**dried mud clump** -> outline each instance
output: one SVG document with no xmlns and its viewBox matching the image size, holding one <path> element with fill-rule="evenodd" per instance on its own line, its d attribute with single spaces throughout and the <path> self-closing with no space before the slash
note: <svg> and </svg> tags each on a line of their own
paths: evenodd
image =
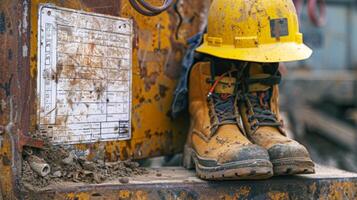
<svg viewBox="0 0 357 200">
<path fill-rule="evenodd" d="M 61 182 L 70 182 L 94 184 L 102 183 L 106 181 L 117 180 L 122 177 L 128 177 L 145 174 L 148 172 L 144 169 L 139 167 L 138 163 L 132 161 L 104 162 L 102 160 L 88 161 L 83 157 L 78 157 L 74 150 L 70 150 L 60 146 L 52 146 L 47 141 L 45 147 L 42 149 L 25 148 L 24 151 L 22 169 L 22 181 L 25 185 L 29 185 L 33 187 L 46 187 L 52 183 Z M 43 160 L 50 165 L 51 171 L 49 175 L 42 177 L 32 169 L 29 158 L 34 156 Z"/>
</svg>

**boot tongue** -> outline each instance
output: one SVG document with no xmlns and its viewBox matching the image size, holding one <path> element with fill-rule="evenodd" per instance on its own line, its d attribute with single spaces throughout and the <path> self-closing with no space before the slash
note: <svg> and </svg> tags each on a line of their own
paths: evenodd
<svg viewBox="0 0 357 200">
<path fill-rule="evenodd" d="M 228 77 L 222 77 L 215 87 L 212 97 L 214 103 L 214 107 L 219 121 L 219 124 L 229 124 L 236 123 L 235 120 L 235 107 L 234 109 L 235 101 L 235 93 L 234 95 L 235 90 L 236 78 Z"/>
<path fill-rule="evenodd" d="M 255 75 L 250 77 L 250 79 L 257 83 L 250 84 L 248 90 L 252 93 L 259 92 L 263 92 L 268 91 L 271 87 L 271 86 L 264 84 L 258 81 L 258 80 L 269 78 L 272 75 L 266 74 L 255 74 Z M 257 81 L 255 81 L 256 79 Z"/>
<path fill-rule="evenodd" d="M 214 91 L 216 94 L 220 94 L 233 95 L 234 93 L 235 88 L 236 78 L 228 77 L 223 77 L 218 83 Z"/>
<path fill-rule="evenodd" d="M 264 84 L 261 80 L 267 79 L 272 75 L 268 74 L 265 74 L 261 73 L 259 74 L 255 74 L 250 76 L 250 80 L 253 84 L 249 84 L 249 89 L 248 87 L 249 93 L 251 95 L 249 95 L 252 102 L 255 106 L 259 107 L 264 110 L 270 110 L 270 103 L 269 105 L 271 94 L 270 90 L 272 86 Z"/>
<path fill-rule="evenodd" d="M 275 114 L 271 109 L 270 101 L 272 96 L 273 86 L 279 83 L 281 78 L 279 74 L 273 75 L 276 73 L 266 73 L 263 69 L 262 64 L 257 64 L 251 67 L 249 73 L 249 79 L 247 80 L 248 88 L 248 94 L 247 96 L 249 100 L 252 107 L 253 114 L 248 118 L 255 119 L 259 122 L 259 126 L 281 126 L 280 122 L 278 122 Z"/>
<path fill-rule="evenodd" d="M 276 116 L 271 109 L 270 100 L 272 96 L 272 91 L 271 87 L 265 88 L 266 87 L 262 87 L 258 89 L 256 90 L 258 91 L 250 91 L 248 97 L 252 106 L 254 106 L 252 108 L 254 112 L 254 118 L 255 118 L 259 121 L 260 125 L 271 126 L 280 126 L 280 124 L 277 120 Z"/>
</svg>

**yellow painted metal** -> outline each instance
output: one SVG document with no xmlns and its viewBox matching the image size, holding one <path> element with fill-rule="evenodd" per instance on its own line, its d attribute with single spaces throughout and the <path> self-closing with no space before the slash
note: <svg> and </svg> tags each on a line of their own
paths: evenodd
<svg viewBox="0 0 357 200">
<path fill-rule="evenodd" d="M 78 149 L 90 151 L 89 159 L 101 157 L 107 160 L 113 160 L 131 158 L 137 159 L 156 156 L 171 154 L 181 151 L 185 139 L 186 129 L 188 124 L 186 118 L 182 117 L 177 120 L 172 120 L 170 116 L 170 111 L 173 94 L 181 69 L 180 63 L 184 53 L 187 39 L 199 31 L 205 19 L 204 12 L 208 10 L 209 0 L 192 3 L 187 0 L 182 0 L 178 5 L 178 10 L 184 20 L 180 24 L 178 14 L 172 9 L 157 16 L 153 17 L 147 17 L 140 14 L 134 10 L 128 1 L 110 0 L 100 1 L 78 0 L 31 0 L 31 34 L 30 38 L 31 70 L 31 75 L 34 85 L 36 84 L 37 70 L 37 25 L 39 4 L 50 3 L 62 7 L 134 19 L 134 35 L 133 66 L 132 139 L 128 141 L 102 142 L 91 144 L 75 145 Z M 32 127 L 32 132 L 36 132 L 36 114 L 38 109 L 35 102 L 31 117 Z M 160 4 L 161 0 L 152 0 L 151 3 L 156 4 Z"/>
<path fill-rule="evenodd" d="M 290 0 L 260 0 L 256 1 L 242 0 L 214 0 L 209 11 L 208 24 L 208 31 L 204 39 L 204 44 L 196 50 L 199 52 L 209 54 L 217 57 L 229 59 L 260 62 L 279 62 L 292 61 L 306 59 L 312 54 L 312 50 L 303 43 L 303 37 L 299 30 L 298 20 L 293 2 Z"/>
<path fill-rule="evenodd" d="M 13 195 L 13 186 L 12 171 L 12 156 L 11 143 L 3 143 L 2 147 L 0 149 L 0 188 L 0 192 L 2 192 L 2 198 L 5 199 L 11 199 L 13 198 L 12 193 Z M 10 137 L 6 134 L 2 139 L 5 141 L 10 141 Z"/>
</svg>

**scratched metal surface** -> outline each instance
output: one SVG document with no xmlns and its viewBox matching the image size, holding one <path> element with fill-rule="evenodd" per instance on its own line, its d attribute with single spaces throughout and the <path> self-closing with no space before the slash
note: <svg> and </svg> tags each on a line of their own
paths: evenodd
<svg viewBox="0 0 357 200">
<path fill-rule="evenodd" d="M 0 183 L 3 199 L 15 199 L 15 195 L 19 193 L 19 176 L 21 168 L 21 159 L 18 145 L 19 131 L 28 132 L 30 125 L 30 118 L 31 102 L 35 102 L 33 93 L 35 88 L 31 86 L 31 81 L 29 67 L 29 23 L 28 2 L 6 0 L 0 2 L 0 87 L 0 139 L 2 140 L 0 148 Z"/>
<path fill-rule="evenodd" d="M 38 97 L 36 92 L 37 84 L 37 31 L 38 9 L 40 3 L 51 3 L 56 6 L 133 19 L 135 35 L 133 39 L 133 62 L 132 137 L 130 141 L 119 141 L 77 145 L 73 147 L 90 153 L 87 159 L 100 158 L 113 161 L 130 157 L 139 158 L 168 154 L 181 151 L 184 141 L 187 124 L 185 116 L 174 122 L 168 115 L 174 89 L 181 69 L 180 62 L 186 47 L 185 40 L 201 29 L 210 0 L 200 1 L 179 0 L 176 5 L 178 13 L 173 8 L 155 17 L 145 17 L 136 12 L 130 5 L 128 1 L 112 0 L 104 0 L 98 1 L 88 0 L 2 0 L 0 4 L 0 97 L 0 138 L 1 142 L 0 151 L 0 183 L 5 199 L 13 199 L 20 194 L 19 177 L 21 170 L 21 144 L 31 140 L 19 140 L 21 135 L 34 135 L 38 129 L 37 125 Z M 152 0 L 151 3 L 159 3 L 159 0 Z"/>
</svg>

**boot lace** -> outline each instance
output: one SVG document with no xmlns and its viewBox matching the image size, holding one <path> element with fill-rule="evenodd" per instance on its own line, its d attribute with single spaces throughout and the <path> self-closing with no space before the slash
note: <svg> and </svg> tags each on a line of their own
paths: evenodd
<svg viewBox="0 0 357 200">
<path fill-rule="evenodd" d="M 235 96 L 233 95 L 223 94 L 219 94 L 213 93 L 211 96 L 211 101 L 213 104 L 214 109 L 218 122 L 214 125 L 219 125 L 231 123 L 235 123 L 236 117 L 237 119 L 237 115 L 235 112 L 235 106 L 234 108 L 235 102 Z M 212 118 L 215 115 L 211 115 Z"/>
<path fill-rule="evenodd" d="M 269 104 L 271 96 L 272 91 L 270 90 L 263 92 L 249 93 L 245 95 L 245 98 L 247 98 L 248 110 L 248 112 L 251 111 L 248 115 L 248 122 L 252 125 L 251 129 L 255 129 L 260 126 L 271 126 L 278 127 L 282 125 L 278 120 L 276 114 L 272 112 L 272 111 Z"/>
</svg>

